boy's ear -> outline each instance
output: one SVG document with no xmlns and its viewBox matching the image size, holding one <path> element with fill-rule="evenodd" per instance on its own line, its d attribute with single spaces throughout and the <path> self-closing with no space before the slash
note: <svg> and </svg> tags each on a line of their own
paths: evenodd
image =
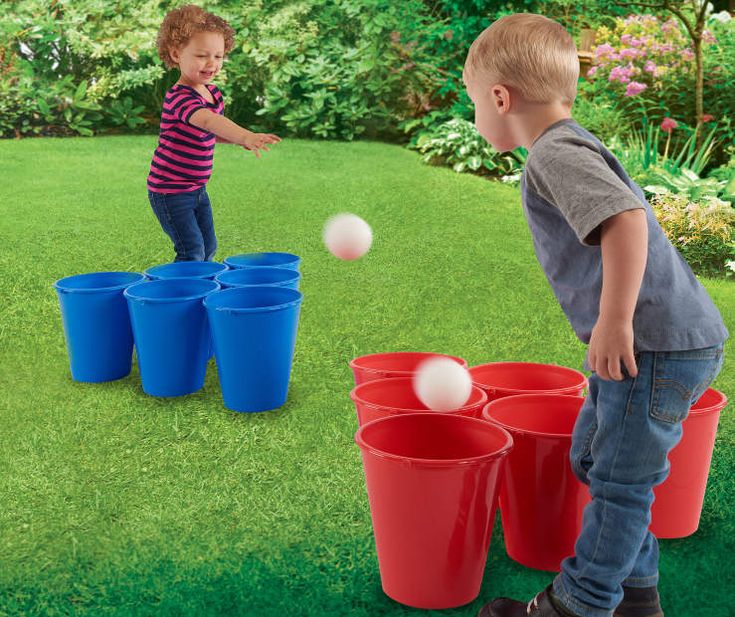
<svg viewBox="0 0 735 617">
<path fill-rule="evenodd" d="M 173 47 L 169 49 L 169 54 L 174 61 L 178 64 L 180 59 L 180 52 L 178 48 L 174 47 Z"/>
<path fill-rule="evenodd" d="M 491 91 L 490 93 L 493 105 L 494 105 L 499 113 L 507 113 L 510 108 L 510 92 L 507 87 L 501 84 L 496 84 L 491 87 Z"/>
</svg>

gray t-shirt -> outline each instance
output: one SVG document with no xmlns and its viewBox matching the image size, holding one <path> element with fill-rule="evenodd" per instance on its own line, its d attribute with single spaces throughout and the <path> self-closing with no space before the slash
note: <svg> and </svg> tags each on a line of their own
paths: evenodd
<svg viewBox="0 0 735 617">
<path fill-rule="evenodd" d="M 627 210 L 644 208 L 648 223 L 648 253 L 646 267 L 633 319 L 634 351 L 666 351 L 695 349 L 721 344 L 729 335 L 718 310 L 686 262 L 665 235 L 642 191 L 629 177 L 619 162 L 597 138 L 569 117 L 553 123 L 532 143 L 521 180 L 522 203 L 532 236 L 537 257 L 564 312 L 580 341 L 589 343 L 592 329 L 598 319 L 602 280 L 602 255 L 600 245 L 600 226 L 607 218 Z M 583 369 L 591 370 L 586 356 Z"/>
</svg>

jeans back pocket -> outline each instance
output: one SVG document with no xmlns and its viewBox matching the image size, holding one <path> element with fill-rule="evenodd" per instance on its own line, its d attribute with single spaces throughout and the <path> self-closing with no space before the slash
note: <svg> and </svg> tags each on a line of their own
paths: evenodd
<svg viewBox="0 0 735 617">
<path fill-rule="evenodd" d="M 721 345 L 703 349 L 666 352 L 656 352 L 654 360 L 653 390 L 650 411 L 652 417 L 668 423 L 676 423 L 685 420 L 691 406 L 705 391 L 717 375 L 723 363 L 723 353 Z"/>
</svg>

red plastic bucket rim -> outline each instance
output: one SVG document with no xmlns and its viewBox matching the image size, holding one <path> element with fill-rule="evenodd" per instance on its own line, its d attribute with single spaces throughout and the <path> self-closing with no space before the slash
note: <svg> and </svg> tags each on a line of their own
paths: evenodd
<svg viewBox="0 0 735 617">
<path fill-rule="evenodd" d="M 388 356 L 395 357 L 404 357 L 415 356 L 429 358 L 434 357 L 449 358 L 454 360 L 466 368 L 468 367 L 466 360 L 457 356 L 436 352 L 406 351 L 399 351 L 395 352 L 381 352 L 361 355 L 353 359 L 349 362 L 349 366 L 353 370 L 357 369 L 366 373 L 373 373 L 382 374 L 389 373 L 402 376 L 412 376 L 416 370 L 380 368 L 362 365 L 361 361 L 368 359 L 375 359 Z"/>
<path fill-rule="evenodd" d="M 377 387 L 387 382 L 398 383 L 399 381 L 412 383 L 413 377 L 388 377 L 360 383 L 350 391 L 350 397 L 353 402 L 371 409 L 385 411 L 394 415 L 398 414 L 403 415 L 414 413 L 426 413 L 427 409 L 414 409 L 388 406 L 370 402 L 360 398 L 358 390 L 364 390 L 373 387 Z M 471 390 L 470 401 L 476 392 L 480 392 L 480 397 L 478 401 L 466 404 L 462 407 L 441 412 L 437 411 L 428 411 L 432 414 L 447 414 L 452 415 L 471 410 L 471 409 L 487 403 L 488 399 L 487 393 L 480 388 L 473 384 Z"/>
<path fill-rule="evenodd" d="M 709 392 L 714 393 L 717 397 L 717 402 L 706 407 L 698 409 L 696 409 L 692 405 L 689 415 L 703 415 L 722 411 L 727 406 L 728 400 L 727 396 L 722 392 L 713 388 L 708 388 L 702 395 L 699 400 Z"/>
<path fill-rule="evenodd" d="M 364 424 L 357 430 L 354 439 L 360 449 L 376 457 L 403 463 L 410 466 L 426 466 L 437 467 L 473 465 L 481 464 L 506 455 L 510 452 L 513 446 L 513 438 L 509 431 L 499 425 L 490 423 L 476 418 L 437 412 L 422 412 L 387 416 L 373 420 Z M 457 459 L 429 459 L 408 457 L 383 451 L 366 443 L 364 439 L 364 432 L 373 426 L 383 422 L 402 421 L 406 418 L 422 416 L 433 418 L 449 418 L 453 421 L 480 423 L 484 428 L 489 426 L 499 432 L 505 439 L 501 447 L 492 452 L 476 457 Z"/>
<path fill-rule="evenodd" d="M 528 362 L 506 361 L 484 363 L 468 368 L 474 384 L 487 389 L 505 392 L 514 393 L 520 395 L 529 393 L 529 389 L 524 389 L 510 388 L 487 383 L 478 380 L 475 375 L 478 369 L 482 369 L 487 367 L 510 366 L 514 365 L 518 366 L 561 369 L 565 372 L 572 374 L 581 378 L 581 382 L 577 384 L 551 389 L 544 389 L 542 393 L 557 394 L 566 394 L 567 392 L 574 391 L 587 387 L 589 378 L 580 371 L 562 365 Z"/>
<path fill-rule="evenodd" d="M 488 410 L 492 407 L 496 408 L 511 405 L 521 399 L 527 401 L 530 399 L 539 402 L 544 399 L 573 401 L 581 407 L 584 403 L 584 398 L 577 396 L 544 392 L 542 393 L 535 393 L 521 394 L 495 399 L 486 404 L 483 408 L 481 414 L 481 419 L 494 424 L 503 428 L 509 432 L 536 437 L 564 439 L 572 439 L 572 433 L 554 433 L 528 430 L 512 426 L 491 417 Z"/>
</svg>

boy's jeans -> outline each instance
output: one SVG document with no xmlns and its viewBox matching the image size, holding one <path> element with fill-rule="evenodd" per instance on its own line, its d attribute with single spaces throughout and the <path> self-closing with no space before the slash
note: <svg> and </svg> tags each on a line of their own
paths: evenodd
<svg viewBox="0 0 735 617">
<path fill-rule="evenodd" d="M 175 261 L 210 261 L 216 252 L 217 244 L 214 228 L 211 204 L 205 186 L 193 191 L 184 193 L 166 194 L 148 191 L 149 199 L 154 212 L 164 231 L 173 241 L 176 254 Z"/>
<path fill-rule="evenodd" d="M 579 479 L 590 486 L 592 500 L 584 510 L 582 529 L 575 545 L 575 555 L 563 560 L 560 573 L 553 582 L 554 594 L 571 610 L 583 617 L 610 617 L 623 597 L 622 583 L 630 587 L 649 587 L 658 583 L 658 542 L 648 530 L 651 519 L 650 510 L 653 500 L 653 487 L 663 482 L 669 474 L 668 452 L 681 440 L 683 420 L 687 417 L 690 407 L 709 386 L 722 367 L 723 359 L 722 345 L 697 350 L 636 353 L 638 376 L 632 379 L 623 367 L 624 377 L 622 381 L 603 380 L 594 372 L 589 379 L 589 392 L 574 428 L 570 456 L 572 469 Z"/>
</svg>

